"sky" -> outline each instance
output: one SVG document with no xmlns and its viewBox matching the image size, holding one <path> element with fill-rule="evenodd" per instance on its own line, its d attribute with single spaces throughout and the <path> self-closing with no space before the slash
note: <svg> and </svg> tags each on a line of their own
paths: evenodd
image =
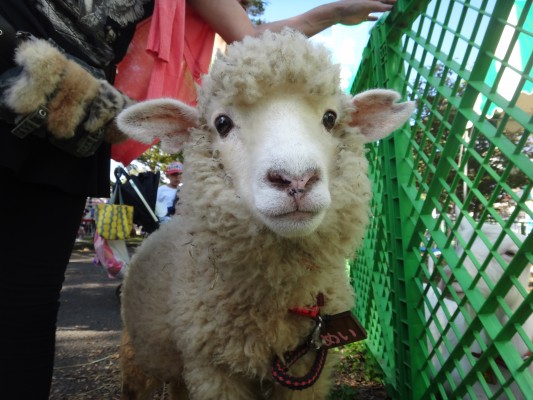
<svg viewBox="0 0 533 400">
<path fill-rule="evenodd" d="M 374 22 L 365 22 L 355 26 L 350 26 L 336 25 L 316 35 L 311 39 L 322 43 L 328 47 L 332 53 L 332 58 L 333 62 L 341 64 L 341 88 L 348 92 L 361 60 L 362 53 L 368 41 L 369 31 L 373 27 Z M 268 0 L 265 8 L 265 12 L 261 18 L 265 21 L 269 22 L 287 18 L 300 14 L 320 5 L 332 2 L 331 1 L 317 0 Z"/>
</svg>

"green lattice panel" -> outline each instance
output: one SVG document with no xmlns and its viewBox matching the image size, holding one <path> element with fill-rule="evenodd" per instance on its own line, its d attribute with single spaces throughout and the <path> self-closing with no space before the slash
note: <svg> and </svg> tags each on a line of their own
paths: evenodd
<svg viewBox="0 0 533 400">
<path fill-rule="evenodd" d="M 533 258 L 532 211 L 533 151 L 533 80 L 531 69 L 533 62 L 533 11 L 531 1 L 483 0 L 447 0 L 419 1 L 399 0 L 394 10 L 374 28 L 352 91 L 357 92 L 377 86 L 398 90 L 403 96 L 417 101 L 417 110 L 409 124 L 389 138 L 369 148 L 370 171 L 374 184 L 373 216 L 363 248 L 352 266 L 352 276 L 358 297 L 356 312 L 369 332 L 369 345 L 385 371 L 392 397 L 400 399 L 463 398 L 533 398 L 532 358 L 526 356 L 533 348 L 533 300 L 527 280 Z"/>
</svg>

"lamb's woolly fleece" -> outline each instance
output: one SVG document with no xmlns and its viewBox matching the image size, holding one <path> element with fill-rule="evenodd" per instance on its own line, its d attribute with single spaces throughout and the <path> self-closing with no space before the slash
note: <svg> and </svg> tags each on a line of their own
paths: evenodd
<svg viewBox="0 0 533 400">
<path fill-rule="evenodd" d="M 341 123 L 334 135 L 338 143 L 330 174 L 331 205 L 320 227 L 307 237 L 288 239 L 276 235 L 255 218 L 237 193 L 227 168 L 222 164 L 214 133 L 206 127 L 193 129 L 184 151 L 186 165 L 180 197 L 182 214 L 147 238 L 129 266 L 123 289 L 123 318 L 136 352 L 137 361 L 151 374 L 165 381 L 174 381 L 182 375 L 194 399 L 221 399 L 220 392 L 230 393 L 228 399 L 256 399 L 264 387 L 269 387 L 272 356 L 293 349 L 305 339 L 312 329 L 313 321 L 288 313 L 289 307 L 313 305 L 318 292 L 325 294 L 324 314 L 332 314 L 351 309 L 355 302 L 345 268 L 345 257 L 351 257 L 361 241 L 368 220 L 371 191 L 362 141 L 356 130 Z M 219 56 L 209 77 L 204 80 L 198 107 L 203 111 L 208 103 L 241 101 L 252 103 L 277 85 L 290 93 L 305 86 L 320 99 L 320 93 L 337 93 L 348 101 L 338 88 L 338 71 L 330 63 L 326 50 L 311 44 L 301 35 L 286 32 L 285 37 L 267 34 L 267 40 L 247 39 L 243 43 L 230 46 L 227 56 Z M 324 399 L 329 389 L 329 371 L 333 356 L 332 352 L 322 379 L 309 390 L 292 392 L 277 386 L 270 387 L 273 399 Z M 289 63 L 284 55 L 297 53 L 302 64 L 295 65 L 291 55 Z M 298 367 L 294 373 L 302 373 L 310 364 Z M 278 40 L 283 40 L 283 45 L 278 49 Z"/>
<path fill-rule="evenodd" d="M 345 271 L 345 256 L 352 256 L 361 239 L 368 220 L 368 203 L 371 196 L 369 182 L 364 172 L 368 168 L 361 147 L 339 149 L 335 166 L 335 176 L 331 188 L 334 201 L 320 228 L 310 236 L 291 240 L 280 238 L 267 229 L 254 218 L 239 198 L 212 148 L 209 138 L 203 130 L 195 130 L 185 154 L 187 165 L 181 197 L 183 215 L 176 218 L 146 239 L 129 267 L 123 293 L 123 317 L 137 353 L 137 360 L 155 376 L 165 380 L 172 380 L 179 376 L 183 365 L 203 361 L 227 366 L 227 373 L 254 377 L 255 382 L 269 377 L 272 356 L 295 348 L 312 330 L 312 322 L 306 318 L 291 315 L 287 309 L 296 306 L 312 305 L 318 292 L 325 293 L 324 314 L 333 314 L 351 309 L 355 301 Z M 205 376 L 190 376 L 192 386 L 212 384 L 213 393 L 204 399 L 218 399 L 217 391 L 223 383 L 212 380 L 222 378 L 212 373 Z M 323 382 L 312 387 L 317 399 L 324 398 L 329 389 L 329 382 Z M 258 398 L 251 392 L 245 398 Z"/>
<path fill-rule="evenodd" d="M 295 31 L 285 29 L 282 36 L 268 31 L 264 33 L 261 40 L 249 37 L 228 47 L 226 54 L 218 53 L 217 58 L 210 71 L 209 75 L 205 76 L 199 89 L 199 111 L 203 113 L 203 106 L 208 106 L 212 102 L 230 102 L 250 104 L 263 97 L 266 91 L 273 91 L 280 87 L 288 85 L 316 96 L 334 95 L 341 92 L 339 85 L 340 78 L 338 65 L 331 63 L 329 52 L 324 46 L 312 43 L 304 36 Z"/>
</svg>

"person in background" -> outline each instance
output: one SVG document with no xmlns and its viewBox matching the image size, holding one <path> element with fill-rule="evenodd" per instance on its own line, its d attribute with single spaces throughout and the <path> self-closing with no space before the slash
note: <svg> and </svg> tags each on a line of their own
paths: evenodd
<svg viewBox="0 0 533 400">
<path fill-rule="evenodd" d="M 345 0 L 331 2 L 289 19 L 254 26 L 237 0 L 154 0 L 146 0 L 1 0 L 0 5 L 0 46 L 2 53 L 0 61 L 0 173 L 3 185 L 12 195 L 0 196 L 0 251 L 2 255 L 0 289 L 0 385 L 4 398 L 40 400 L 48 398 L 52 379 L 57 315 L 61 288 L 87 197 L 109 197 L 110 144 L 123 140 L 125 136 L 116 129 L 112 119 L 119 111 L 133 102 L 132 98 L 113 87 L 117 65 L 125 56 L 138 24 L 153 14 L 153 32 L 179 39 L 183 29 L 167 34 L 163 29 L 178 27 L 175 23 L 156 25 L 166 18 L 165 7 L 172 6 L 177 10 L 190 9 L 213 31 L 218 33 L 229 44 L 250 35 L 256 36 L 266 29 L 278 31 L 287 26 L 311 36 L 337 23 L 353 24 L 376 19 L 369 13 L 390 11 L 395 0 Z M 39 204 L 46 212 L 37 214 L 29 212 L 35 205 L 35 193 L 39 193 Z M 156 67 L 151 73 L 152 79 L 163 75 L 163 68 Z M 158 86 L 165 86 L 165 79 L 155 79 Z M 180 55 L 171 54 L 169 59 L 182 59 Z M 34 232 L 44 232 L 36 237 Z"/>
<path fill-rule="evenodd" d="M 156 209 L 156 215 L 164 222 L 174 215 L 176 199 L 178 196 L 179 188 L 183 171 L 183 163 L 175 161 L 168 164 L 165 172 L 166 176 L 170 181 L 166 184 L 160 185 L 157 192 Z"/>
</svg>

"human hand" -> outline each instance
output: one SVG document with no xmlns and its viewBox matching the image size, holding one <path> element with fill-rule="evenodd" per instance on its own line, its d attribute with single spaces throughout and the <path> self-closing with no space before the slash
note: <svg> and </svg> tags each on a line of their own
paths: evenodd
<svg viewBox="0 0 533 400">
<path fill-rule="evenodd" d="M 338 14 L 338 23 L 345 25 L 355 25 L 367 21 L 375 21 L 379 18 L 369 14 L 374 13 L 378 13 L 390 11 L 397 0 L 341 0 L 336 2 Z"/>
</svg>

